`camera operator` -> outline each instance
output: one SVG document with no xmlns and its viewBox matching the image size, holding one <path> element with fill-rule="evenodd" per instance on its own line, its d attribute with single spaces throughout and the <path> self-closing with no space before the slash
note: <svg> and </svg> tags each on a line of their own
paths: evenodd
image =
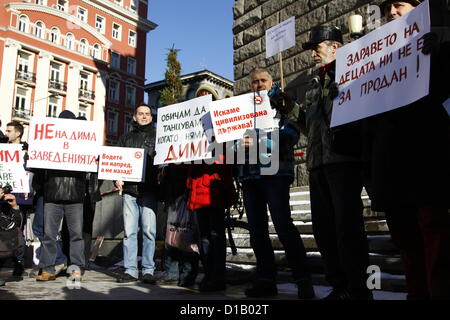
<svg viewBox="0 0 450 320">
<path fill-rule="evenodd" d="M 0 232 L 8 232 L 16 228 L 16 232 L 10 232 L 7 237 L 1 237 L 1 241 L 10 242 L 5 244 L 1 247 L 11 248 L 15 251 L 20 248 L 20 239 L 18 236 L 18 229 L 20 232 L 20 228 L 22 224 L 22 216 L 20 211 L 19 206 L 16 201 L 16 197 L 12 194 L 11 195 L 12 190 L 11 186 L 7 185 L 0 187 Z M 0 279 L 0 286 L 5 285 L 5 280 Z M 14 256 L 14 252 L 12 253 Z"/>
</svg>

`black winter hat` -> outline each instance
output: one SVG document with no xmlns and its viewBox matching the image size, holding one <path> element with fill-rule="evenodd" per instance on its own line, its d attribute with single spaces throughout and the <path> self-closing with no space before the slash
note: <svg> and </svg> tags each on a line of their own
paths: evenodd
<svg viewBox="0 0 450 320">
<path fill-rule="evenodd" d="M 315 45 L 324 41 L 328 40 L 332 41 L 336 41 L 343 44 L 343 39 L 341 31 L 337 27 L 331 26 L 316 26 L 311 29 L 309 42 L 303 43 L 303 49 L 308 50 L 312 48 Z"/>
<path fill-rule="evenodd" d="M 384 14 L 384 12 L 386 5 L 395 2 L 406 2 L 412 4 L 413 6 L 417 6 L 422 2 L 418 0 L 404 0 L 400 1 L 396 0 L 385 0 L 387 1 L 383 1 L 380 6 L 382 14 Z"/>
<path fill-rule="evenodd" d="M 72 112 L 68 110 L 66 110 L 62 111 L 59 115 L 58 118 L 71 119 L 76 119 L 76 117 Z"/>
</svg>

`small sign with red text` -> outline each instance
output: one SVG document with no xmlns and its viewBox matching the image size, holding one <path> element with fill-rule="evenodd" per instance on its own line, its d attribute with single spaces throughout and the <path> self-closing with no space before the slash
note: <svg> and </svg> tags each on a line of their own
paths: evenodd
<svg viewBox="0 0 450 320">
<path fill-rule="evenodd" d="M 102 180 L 117 180 L 135 182 L 142 182 L 144 179 L 145 170 L 144 169 L 146 154 L 145 149 L 137 148 L 131 148 L 115 147 L 103 146 L 101 149 L 98 172 L 98 178 Z"/>
<path fill-rule="evenodd" d="M 22 144 L 10 144 L 0 143 L 0 183 L 3 187 L 8 184 L 12 187 L 12 193 L 30 193 L 29 178 L 24 168 L 24 156 L 25 152 L 22 150 Z"/>
<path fill-rule="evenodd" d="M 103 125 L 97 122 L 70 119 L 48 118 L 33 117 L 30 123 L 28 142 L 29 143 L 27 167 L 34 168 L 52 169 L 74 171 L 97 172 L 97 158 L 99 154 L 99 148 L 103 143 Z"/>
<path fill-rule="evenodd" d="M 219 143 L 240 139 L 244 136 L 245 132 L 250 129 L 258 129 L 266 131 L 273 131 L 275 126 L 274 119 L 277 110 L 271 108 L 270 100 L 265 90 L 260 92 L 255 92 L 212 102 L 209 104 L 212 123 L 216 140 Z"/>
</svg>

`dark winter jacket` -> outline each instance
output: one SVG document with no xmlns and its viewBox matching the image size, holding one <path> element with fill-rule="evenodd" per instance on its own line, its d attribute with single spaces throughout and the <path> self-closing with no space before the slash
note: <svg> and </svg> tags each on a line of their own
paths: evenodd
<svg viewBox="0 0 450 320">
<path fill-rule="evenodd" d="M 139 183 L 135 182 L 125 182 L 123 188 L 123 192 L 132 196 L 136 197 L 141 195 L 153 193 L 157 192 L 157 167 L 153 165 L 153 163 L 155 152 L 156 129 L 150 124 L 145 126 L 141 126 L 134 122 L 133 126 L 133 130 L 121 136 L 118 142 L 118 146 L 122 147 L 137 148 L 144 148 L 147 154 L 147 158 L 145 162 L 145 180 Z"/>
<path fill-rule="evenodd" d="M 439 51 L 431 54 L 431 61 L 430 94 L 423 98 L 409 105 L 365 119 L 364 127 L 364 139 L 365 177 L 369 181 L 372 209 L 377 211 L 394 210 L 399 207 L 429 205 L 445 207 L 450 207 L 450 166 L 450 124 L 449 117 L 442 104 L 450 95 L 450 86 L 448 78 L 450 73 L 450 38 L 440 35 L 441 42 Z M 446 33 L 450 35 L 448 28 Z"/>
<path fill-rule="evenodd" d="M 335 76 L 335 64 L 333 63 L 327 68 L 321 69 L 316 72 L 311 82 L 311 87 L 306 93 L 304 105 L 300 112 L 299 121 L 301 131 L 307 136 L 307 148 L 306 152 L 307 162 L 307 169 L 311 170 L 325 165 L 348 162 L 360 162 L 360 157 L 339 154 L 333 151 L 331 147 L 331 137 L 329 131 L 333 104 L 333 100 L 330 96 L 330 85 L 334 82 Z"/>
<path fill-rule="evenodd" d="M 85 195 L 86 177 L 86 172 L 54 170 L 45 170 L 43 175 L 44 183 L 43 181 L 44 201 L 47 203 L 83 203 Z"/>
<path fill-rule="evenodd" d="M 297 120 L 298 114 L 298 105 L 288 113 L 281 113 L 278 107 L 272 99 L 271 101 L 272 109 L 276 109 L 276 115 L 274 116 L 275 124 L 278 124 L 278 130 L 269 133 L 261 132 L 255 128 L 259 143 L 256 144 L 264 145 L 268 153 L 263 153 L 259 151 L 257 162 L 256 164 L 246 164 L 237 166 L 237 174 L 240 180 L 255 179 L 261 178 L 264 173 L 260 170 L 263 168 L 276 168 L 276 164 L 272 163 L 273 155 L 278 155 L 278 170 L 270 175 L 294 177 L 294 167 L 295 163 L 294 152 L 294 147 L 298 141 L 300 132 Z M 234 151 L 242 147 L 239 140 L 235 142 Z M 265 161 L 260 161 L 262 159 Z"/>
</svg>

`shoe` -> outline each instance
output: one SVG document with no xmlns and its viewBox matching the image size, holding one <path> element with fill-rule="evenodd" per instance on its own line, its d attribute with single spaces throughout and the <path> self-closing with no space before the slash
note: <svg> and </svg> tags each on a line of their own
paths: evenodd
<svg viewBox="0 0 450 320">
<path fill-rule="evenodd" d="M 37 268 L 33 268 L 29 273 L 28 276 L 31 278 L 36 278 L 42 271 L 42 270 L 36 267 Z"/>
<path fill-rule="evenodd" d="M 14 264 L 13 275 L 15 277 L 20 277 L 29 275 L 25 272 L 24 266 L 22 261 L 19 261 Z"/>
<path fill-rule="evenodd" d="M 178 282 L 178 286 L 180 287 L 184 287 L 187 288 L 192 287 L 196 284 L 195 280 L 189 279 L 183 279 L 185 280 L 181 280 Z"/>
<path fill-rule="evenodd" d="M 151 274 L 144 274 L 142 278 L 142 282 L 148 284 L 156 284 L 156 280 L 154 276 Z"/>
<path fill-rule="evenodd" d="M 46 272 L 43 271 L 41 274 L 36 277 L 36 281 L 51 281 L 56 280 L 56 278 L 55 274 L 53 274 Z"/>
<path fill-rule="evenodd" d="M 351 300 L 351 297 L 349 293 L 346 289 L 338 288 L 333 288 L 332 291 L 324 298 L 320 300 L 338 301 L 347 300 Z"/>
<path fill-rule="evenodd" d="M 174 278 L 167 278 L 163 277 L 156 280 L 156 282 L 157 285 L 177 285 L 178 283 L 178 279 Z"/>
<path fill-rule="evenodd" d="M 300 281 L 296 283 L 296 284 L 298 288 L 298 298 L 300 299 L 307 300 L 311 300 L 315 298 L 315 295 L 314 288 L 311 281 L 310 280 L 306 280 L 304 281 Z"/>
<path fill-rule="evenodd" d="M 61 273 L 67 269 L 67 265 L 65 264 L 58 264 L 60 265 L 55 265 L 55 276 L 57 276 Z"/>
<path fill-rule="evenodd" d="M 138 279 L 126 273 L 117 278 L 117 282 L 120 283 L 129 283 L 138 281 Z"/>
<path fill-rule="evenodd" d="M 3 286 L 5 286 L 6 282 L 4 279 L 0 279 L 0 287 Z"/>
<path fill-rule="evenodd" d="M 204 282 L 200 283 L 199 287 L 199 291 L 202 292 L 209 292 L 222 291 L 226 289 L 226 286 L 224 282 L 214 282 L 206 281 L 208 282 Z"/>
<path fill-rule="evenodd" d="M 81 272 L 79 271 L 72 271 L 70 274 L 70 275 L 69 279 L 73 281 L 82 281 L 83 277 Z"/>
<path fill-rule="evenodd" d="M 277 296 L 278 292 L 278 290 L 275 281 L 259 280 L 253 283 L 252 287 L 246 289 L 244 294 L 248 297 L 257 298 L 261 298 L 272 297 Z"/>
</svg>

